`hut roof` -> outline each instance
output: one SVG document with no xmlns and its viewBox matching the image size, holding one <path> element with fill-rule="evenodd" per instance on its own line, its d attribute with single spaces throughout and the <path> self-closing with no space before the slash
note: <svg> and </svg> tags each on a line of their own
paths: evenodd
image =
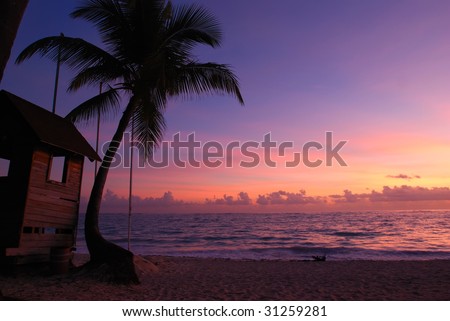
<svg viewBox="0 0 450 321">
<path fill-rule="evenodd" d="M 1 89 L 0 94 L 10 102 L 10 107 L 14 107 L 21 115 L 41 142 L 84 156 L 88 157 L 91 161 L 96 160 L 101 160 L 97 153 L 93 149 L 81 134 L 71 122 L 40 107 L 9 92 Z M 3 109 L 9 106 L 2 106 Z"/>
</svg>

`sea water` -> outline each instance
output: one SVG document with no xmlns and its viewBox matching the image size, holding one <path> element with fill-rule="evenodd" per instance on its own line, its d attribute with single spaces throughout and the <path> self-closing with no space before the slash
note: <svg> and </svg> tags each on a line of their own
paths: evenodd
<svg viewBox="0 0 450 321">
<path fill-rule="evenodd" d="M 374 211 L 370 212 L 307 213 L 240 214 L 133 214 L 131 218 L 131 230 L 130 247 L 134 254 L 251 259 L 311 260 L 313 256 L 326 256 L 328 260 L 417 260 L 450 259 L 450 211 Z M 100 214 L 100 229 L 105 238 L 127 249 L 128 243 L 128 214 L 108 214 Z M 83 227 L 84 216 L 81 214 L 77 245 L 77 253 L 87 253 Z"/>
</svg>

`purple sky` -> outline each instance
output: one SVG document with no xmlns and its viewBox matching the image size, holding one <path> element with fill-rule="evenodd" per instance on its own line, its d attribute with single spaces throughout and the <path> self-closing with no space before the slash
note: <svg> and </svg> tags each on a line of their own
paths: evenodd
<svg viewBox="0 0 450 321">
<path fill-rule="evenodd" d="M 205 199 L 221 199 L 225 193 L 239 200 L 238 192 L 249 194 L 252 204 L 257 206 L 259 196 L 269 196 L 273 192 L 300 193 L 304 189 L 308 196 L 328 199 L 326 204 L 335 203 L 336 195 L 345 196 L 344 189 L 361 196 L 357 201 L 371 202 L 364 195 L 373 191 L 383 194 L 384 186 L 394 187 L 403 185 L 420 186 L 427 189 L 444 188 L 450 185 L 450 130 L 448 125 L 450 115 L 450 1 L 374 1 L 297 1 L 292 0 L 274 1 L 203 0 L 195 2 L 203 5 L 212 11 L 222 24 L 224 36 L 222 48 L 217 49 L 199 48 L 197 52 L 200 60 L 231 64 L 238 76 L 246 104 L 244 108 L 230 97 L 212 96 L 188 100 L 178 99 L 170 102 L 166 115 L 168 127 L 165 138 L 169 140 L 178 130 L 184 138 L 193 131 L 201 141 L 215 140 L 225 144 L 231 141 L 261 141 L 268 131 L 276 141 L 292 141 L 300 149 L 304 143 L 313 140 L 324 143 L 326 131 L 333 131 L 336 141 L 349 140 L 341 152 L 349 166 L 310 168 L 268 168 L 262 165 L 255 168 L 183 169 L 136 169 L 135 194 L 141 198 L 161 198 L 164 193 L 170 191 L 177 201 L 203 203 Z M 68 36 L 76 36 L 98 43 L 95 30 L 88 24 L 68 17 L 78 1 L 31 0 L 24 16 L 1 87 L 39 105 L 50 108 L 52 100 L 55 65 L 47 60 L 36 57 L 19 66 L 13 65 L 13 60 L 26 45 L 37 39 L 62 32 Z M 69 94 L 64 91 L 72 73 L 63 66 L 57 111 L 61 116 L 93 94 L 97 89 L 85 89 Z M 127 195 L 127 169 L 112 170 L 107 187 L 120 198 Z M 88 195 L 92 177 L 92 164 L 86 164 L 83 196 Z M 107 140 L 116 124 L 117 119 L 102 123 L 102 141 Z M 450 196 L 442 197 L 441 189 L 438 197 L 425 200 L 437 202 L 425 206 L 438 207 L 446 206 Z M 94 146 L 94 128 L 82 128 L 83 133 Z M 194 1 L 172 1 L 176 3 L 190 3 Z M 413 190 L 416 200 L 418 190 Z M 305 206 L 299 201 L 295 206 Z M 398 207 L 409 207 L 402 203 Z"/>
</svg>

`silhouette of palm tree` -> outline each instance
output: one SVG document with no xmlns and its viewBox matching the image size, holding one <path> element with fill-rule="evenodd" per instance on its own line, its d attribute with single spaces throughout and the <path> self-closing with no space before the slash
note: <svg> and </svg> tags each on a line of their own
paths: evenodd
<svg viewBox="0 0 450 321">
<path fill-rule="evenodd" d="M 144 157 L 148 157 L 161 139 L 165 126 L 164 113 L 169 97 L 198 95 L 206 93 L 225 93 L 233 96 L 243 105 L 243 100 L 236 77 L 228 65 L 198 62 L 192 52 L 195 46 L 200 44 L 215 47 L 220 46 L 221 36 L 220 27 L 211 13 L 197 5 L 174 6 L 164 0 L 85 0 L 82 6 L 76 9 L 71 15 L 75 18 L 81 18 L 93 23 L 99 31 L 105 50 L 80 38 L 62 37 L 47 37 L 32 43 L 17 58 L 18 64 L 36 54 L 57 60 L 59 50 L 61 61 L 75 70 L 76 74 L 69 86 L 69 91 L 75 91 L 86 85 L 98 87 L 100 83 L 114 84 L 102 93 L 86 101 L 69 113 L 68 118 L 75 122 L 86 121 L 96 118 L 99 110 L 101 114 L 117 113 L 120 109 L 120 98 L 123 94 L 129 99 L 95 178 L 86 213 L 85 234 L 92 264 L 106 264 L 111 267 L 115 280 L 125 282 L 138 281 L 134 269 L 132 253 L 104 239 L 99 230 L 98 224 L 99 212 L 104 188 L 110 166 L 119 147 L 124 133 L 132 122 L 134 130 L 133 136 L 143 150 Z"/>
<path fill-rule="evenodd" d="M 0 72 L 0 82 L 2 81 L 4 70 L 9 59 L 12 47 L 19 27 L 24 13 L 28 4 L 29 0 L 16 0 L 14 1 L 4 1 L 0 2 Z"/>
</svg>

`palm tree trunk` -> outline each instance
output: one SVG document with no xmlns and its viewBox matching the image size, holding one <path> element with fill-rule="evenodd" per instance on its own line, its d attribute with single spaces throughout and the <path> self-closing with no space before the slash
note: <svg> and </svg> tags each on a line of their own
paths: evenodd
<svg viewBox="0 0 450 321">
<path fill-rule="evenodd" d="M 0 6 L 0 75 L 0 82 L 1 82 L 3 75 L 4 70 L 9 59 L 11 51 L 21 20 L 29 1 L 27 0 L 9 0 L 7 1 L 1 1 Z"/>
<path fill-rule="evenodd" d="M 123 135 L 128 126 L 135 107 L 135 98 L 132 97 L 120 120 L 116 131 L 110 143 L 97 174 L 94 183 L 86 212 L 85 225 L 85 236 L 88 249 L 90 254 L 91 264 L 100 265 L 106 263 L 112 270 L 114 281 L 122 283 L 137 283 L 138 279 L 134 269 L 133 257 L 133 253 L 117 245 L 106 240 L 101 234 L 99 228 L 99 215 L 103 192 L 110 167 L 122 140 Z"/>
</svg>

